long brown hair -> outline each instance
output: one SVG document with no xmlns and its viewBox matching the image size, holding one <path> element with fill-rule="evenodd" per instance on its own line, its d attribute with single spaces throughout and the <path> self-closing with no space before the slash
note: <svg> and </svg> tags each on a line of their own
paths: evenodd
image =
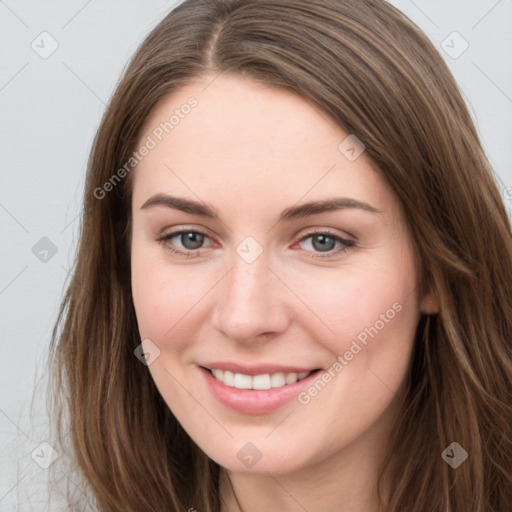
<svg viewBox="0 0 512 512">
<path fill-rule="evenodd" d="M 205 455 L 183 430 L 159 394 L 146 367 L 133 354 L 140 341 L 130 289 L 130 221 L 131 181 L 129 170 L 106 191 L 105 185 L 133 156 L 145 119 L 161 98 L 199 76 L 231 73 L 293 91 L 316 105 L 348 133 L 356 135 L 400 201 L 412 234 L 420 269 L 419 294 L 431 289 L 439 299 L 440 313 L 420 317 L 408 379 L 408 392 L 380 475 L 390 474 L 391 495 L 383 510 L 409 512 L 512 511 L 512 404 L 512 228 L 497 185 L 499 179 L 489 164 L 460 91 L 443 59 L 420 29 L 393 6 L 381 0 L 187 0 L 172 10 L 144 41 L 129 64 L 105 112 L 92 148 L 87 174 L 80 237 L 71 279 L 62 304 L 51 342 L 52 394 L 59 442 L 68 453 L 91 501 L 103 512 L 220 511 L 219 466 Z M 468 458 L 455 470 L 440 455 L 455 441 L 468 453 Z"/>
</svg>

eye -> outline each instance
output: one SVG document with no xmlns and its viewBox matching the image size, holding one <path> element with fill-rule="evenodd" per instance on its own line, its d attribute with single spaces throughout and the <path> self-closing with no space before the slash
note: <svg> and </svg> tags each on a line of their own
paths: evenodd
<svg viewBox="0 0 512 512">
<path fill-rule="evenodd" d="M 158 242 L 162 243 L 169 252 L 187 257 L 195 257 L 203 245 L 206 239 L 210 239 L 207 235 L 201 232 L 192 230 L 181 230 L 172 232 L 164 235 L 158 239 Z"/>
<path fill-rule="evenodd" d="M 348 248 L 354 246 L 355 242 L 348 240 L 328 231 L 316 231 L 308 234 L 301 238 L 299 243 L 302 243 L 307 247 L 304 249 L 318 254 L 313 257 L 318 257 L 322 258 L 335 256 L 348 250 Z"/>
<path fill-rule="evenodd" d="M 347 251 L 349 247 L 355 246 L 355 242 L 343 238 L 329 231 L 313 231 L 300 238 L 299 244 L 303 244 L 304 250 L 314 253 L 316 258 L 326 258 L 333 257 L 339 254 Z M 198 256 L 205 243 L 209 238 L 205 233 L 193 230 L 181 229 L 161 236 L 158 240 L 170 252 L 177 255 L 187 257 L 194 257 Z"/>
</svg>

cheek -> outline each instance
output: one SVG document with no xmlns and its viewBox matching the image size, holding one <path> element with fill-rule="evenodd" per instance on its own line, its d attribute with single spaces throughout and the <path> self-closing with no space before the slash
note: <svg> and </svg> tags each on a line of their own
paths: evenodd
<svg viewBox="0 0 512 512">
<path fill-rule="evenodd" d="M 329 382 L 327 386 L 334 392 L 320 393 L 323 388 L 321 384 L 305 396 L 302 403 L 314 402 L 309 410 L 319 414 L 325 409 L 358 411 L 361 429 L 365 421 L 384 410 L 393 396 L 398 393 L 407 372 L 419 316 L 415 266 L 410 251 L 404 251 L 398 243 L 399 250 L 383 251 L 379 258 L 373 257 L 371 261 L 359 260 L 357 265 L 347 266 L 331 277 L 318 273 L 318 279 L 297 279 L 297 293 L 315 314 L 308 313 L 302 317 L 303 327 L 308 329 L 311 337 L 327 348 L 331 355 Z M 349 428 L 343 419 L 337 417 L 335 421 L 341 422 L 340 428 Z M 319 393 L 323 398 L 316 398 Z"/>
<path fill-rule="evenodd" d="M 313 289 L 302 282 L 299 292 L 304 301 L 321 318 L 321 323 L 311 313 L 303 317 L 303 326 L 308 326 L 311 336 L 329 350 L 332 359 L 326 377 L 322 382 L 316 381 L 299 397 L 300 409 L 304 415 L 304 421 L 318 436 L 331 441 L 333 446 L 341 446 L 349 442 L 366 429 L 393 403 L 393 398 L 400 394 L 409 363 L 419 316 L 414 277 L 414 269 L 409 260 L 397 260 L 395 265 L 382 265 L 344 272 L 342 278 L 322 281 Z M 283 436 L 293 435 L 292 431 L 285 428 Z"/>
<path fill-rule="evenodd" d="M 417 320 L 417 301 L 414 269 L 408 260 L 396 261 L 393 266 L 384 264 L 366 265 L 343 270 L 332 275 L 323 274 L 319 272 L 317 277 L 292 276 L 288 278 L 296 284 L 294 290 L 299 298 L 308 306 L 309 311 L 304 314 L 301 321 L 315 331 L 315 338 L 322 341 L 334 354 L 339 354 L 350 348 L 351 341 L 358 338 L 364 343 L 365 339 L 370 339 L 371 334 L 379 337 L 382 333 L 405 329 L 409 333 Z"/>
<path fill-rule="evenodd" d="M 151 339 L 160 346 L 165 337 L 165 333 L 179 325 L 179 319 L 185 315 L 187 309 L 194 299 L 194 288 L 183 279 L 180 272 L 173 272 L 171 277 L 170 266 L 165 264 L 165 259 L 159 251 L 149 247 L 147 243 L 139 242 L 136 237 L 132 246 L 131 267 L 132 295 L 141 337 Z"/>
<path fill-rule="evenodd" d="M 208 297 L 219 278 L 216 273 L 206 268 L 199 268 L 194 265 L 169 263 L 165 250 L 135 246 L 132 250 L 132 294 L 141 339 L 149 338 L 158 345 L 163 355 L 167 354 L 171 356 L 170 363 L 172 363 L 172 354 L 180 353 L 190 345 L 191 334 L 195 333 L 206 325 L 208 317 L 206 309 L 208 305 Z"/>
<path fill-rule="evenodd" d="M 180 273 L 174 273 L 172 282 L 154 268 L 146 272 L 133 274 L 132 281 L 133 299 L 140 333 L 141 337 L 151 339 L 161 347 L 170 336 L 174 339 L 180 339 L 179 332 L 186 323 L 187 314 L 198 300 L 198 290 L 197 286 L 193 288 L 187 280 L 180 278 Z"/>
</svg>

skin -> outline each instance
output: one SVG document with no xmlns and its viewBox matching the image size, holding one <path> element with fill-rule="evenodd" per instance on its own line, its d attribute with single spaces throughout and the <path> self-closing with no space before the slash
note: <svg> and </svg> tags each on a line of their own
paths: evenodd
<svg viewBox="0 0 512 512">
<path fill-rule="evenodd" d="M 240 510 L 225 477 L 228 472 L 239 502 L 245 512 L 257 510 L 363 512 L 378 510 L 375 491 L 377 467 L 382 458 L 393 421 L 400 407 L 416 328 L 421 313 L 434 313 L 438 306 L 433 295 L 418 296 L 417 270 L 411 238 L 397 199 L 365 152 L 351 162 L 337 148 L 348 135 L 319 109 L 293 93 L 235 76 L 217 76 L 207 76 L 179 89 L 160 102 L 147 119 L 139 141 L 143 141 L 193 95 L 199 104 L 143 158 L 135 171 L 132 204 L 132 291 L 141 339 L 150 339 L 161 353 L 148 368 L 166 403 L 197 445 L 224 469 L 221 492 L 223 512 Z M 364 329 L 374 325 L 396 302 L 402 307 L 334 378 L 305 406 L 295 399 L 272 413 L 257 415 L 240 414 L 219 403 L 211 394 L 196 366 L 202 362 L 216 360 L 250 363 L 271 362 L 328 370 Z M 380 214 L 354 208 L 321 213 L 278 223 L 277 218 L 283 209 L 310 201 L 344 196 L 370 203 Z M 219 221 L 164 206 L 140 207 L 157 192 L 209 203 L 219 212 Z M 250 265 L 236 251 L 237 246 L 248 236 L 253 236 L 264 252 Z M 198 250 L 177 235 L 162 245 L 158 237 L 180 229 L 207 234 Z M 321 235 L 327 230 L 356 244 L 336 253 L 340 243 L 330 239 L 325 253 L 315 236 L 300 241 L 313 230 Z M 248 441 L 261 452 L 261 459 L 248 469 L 236 455 Z M 169 247 L 196 254 L 190 258 L 170 253 Z"/>
</svg>

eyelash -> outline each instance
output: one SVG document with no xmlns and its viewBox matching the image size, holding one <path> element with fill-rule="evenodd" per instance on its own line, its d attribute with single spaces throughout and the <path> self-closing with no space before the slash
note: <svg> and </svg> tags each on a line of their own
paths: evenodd
<svg viewBox="0 0 512 512">
<path fill-rule="evenodd" d="M 340 242 L 343 245 L 324 254 L 311 251 L 305 251 L 308 252 L 312 252 L 315 254 L 314 258 L 322 259 L 329 258 L 339 255 L 347 251 L 352 247 L 356 245 L 354 241 L 343 238 L 328 230 L 324 230 L 320 231 L 313 231 L 306 234 L 297 242 L 299 243 L 315 235 L 326 235 L 335 240 Z M 182 229 L 164 235 L 157 239 L 157 241 L 166 247 L 164 248 L 173 254 L 188 258 L 193 258 L 198 256 L 197 254 L 202 248 L 194 250 L 178 250 L 166 243 L 171 239 L 178 235 L 186 233 L 192 233 L 202 235 L 209 239 L 207 234 L 200 231 L 184 229 Z"/>
</svg>

